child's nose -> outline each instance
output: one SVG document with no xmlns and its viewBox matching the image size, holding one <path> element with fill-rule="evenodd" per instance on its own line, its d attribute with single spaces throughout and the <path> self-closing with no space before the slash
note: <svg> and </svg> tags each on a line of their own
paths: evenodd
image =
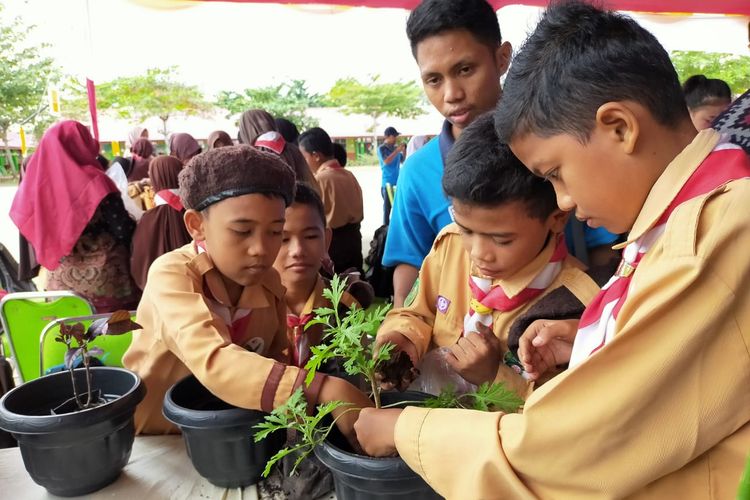
<svg viewBox="0 0 750 500">
<path fill-rule="evenodd" d="M 560 209 L 564 211 L 572 211 L 576 206 L 572 198 L 565 192 L 556 188 L 556 193 L 557 203 Z"/>
</svg>

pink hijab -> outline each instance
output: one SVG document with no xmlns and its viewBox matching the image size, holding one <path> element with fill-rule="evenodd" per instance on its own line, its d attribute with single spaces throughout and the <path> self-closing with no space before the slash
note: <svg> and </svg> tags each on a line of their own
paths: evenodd
<svg viewBox="0 0 750 500">
<path fill-rule="evenodd" d="M 63 121 L 53 126 L 45 133 L 28 165 L 26 172 L 12 203 L 10 216 L 20 232 L 33 246 L 40 264 L 50 270 L 57 269 L 61 258 L 69 255 L 102 200 L 107 194 L 119 191 L 102 169 L 96 158 L 100 145 L 95 141 L 86 127 L 75 121 Z"/>
</svg>

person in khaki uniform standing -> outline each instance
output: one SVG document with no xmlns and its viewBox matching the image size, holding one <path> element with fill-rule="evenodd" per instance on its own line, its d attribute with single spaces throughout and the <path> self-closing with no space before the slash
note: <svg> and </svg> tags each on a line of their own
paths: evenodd
<svg viewBox="0 0 750 500">
<path fill-rule="evenodd" d="M 572 211 L 590 224 L 628 235 L 619 270 L 583 314 L 575 337 L 534 340 L 522 357 L 529 366 L 539 365 L 551 353 L 557 362 L 571 361 L 568 369 L 530 395 L 521 414 L 419 409 L 363 411 L 355 427 L 363 448 L 377 455 L 396 452 L 446 498 L 643 499 L 734 499 L 750 446 L 750 261 L 750 163 L 746 154 L 709 129 L 698 134 L 693 127 L 669 56 L 653 36 L 628 17 L 575 1 L 551 6 L 514 61 L 505 83 L 505 96 L 496 113 L 498 135 L 534 173 L 552 181 L 561 208 Z"/>
<path fill-rule="evenodd" d="M 287 364 L 289 357 L 285 318 L 284 289 L 272 265 L 281 246 L 285 207 L 293 200 L 295 179 L 292 170 L 275 155 L 242 145 L 214 149 L 192 159 L 179 174 L 180 196 L 186 208 L 185 224 L 194 242 L 158 258 L 150 268 L 148 279 L 137 313 L 137 320 L 144 328 L 134 334 L 133 342 L 123 358 L 124 365 L 142 377 L 148 389 L 147 396 L 135 411 L 136 432 L 154 434 L 176 432 L 176 428 L 164 419 L 161 409 L 164 396 L 171 385 L 191 373 L 217 397 L 235 406 L 269 412 L 285 402 L 295 389 L 303 387 L 308 405 L 335 400 L 351 401 L 357 409 L 371 404 L 365 395 L 343 380 L 322 375 L 304 388 L 305 370 Z M 346 415 L 336 423 L 351 438 L 354 418 Z"/>
<path fill-rule="evenodd" d="M 300 149 L 305 159 L 312 170 L 320 187 L 328 227 L 332 230 L 332 239 L 328 250 L 336 273 L 344 272 L 352 268 L 362 272 L 362 248 L 360 224 L 363 219 L 363 201 L 361 187 L 353 174 L 341 166 L 333 155 L 333 145 L 329 135 L 322 128 L 314 127 L 301 134 L 299 138 Z"/>
<path fill-rule="evenodd" d="M 405 307 L 391 311 L 378 332 L 376 343 L 394 342 L 420 369 L 419 389 L 436 394 L 448 383 L 459 390 L 488 381 L 500 380 L 524 398 L 532 391 L 533 383 L 522 376 L 515 353 L 518 337 L 509 341 L 509 334 L 516 323 L 547 309 L 547 319 L 578 317 L 599 289 L 575 258 L 568 256 L 562 233 L 569 214 L 557 209 L 554 190 L 550 184 L 530 173 L 504 144 L 498 143 L 492 113 L 481 116 L 465 129 L 448 157 L 442 182 L 444 191 L 451 201 L 455 222 L 442 230 L 422 266 L 418 280 Z M 394 373 L 392 367 L 386 369 L 394 378 L 383 382 L 404 387 L 414 372 Z"/>
</svg>

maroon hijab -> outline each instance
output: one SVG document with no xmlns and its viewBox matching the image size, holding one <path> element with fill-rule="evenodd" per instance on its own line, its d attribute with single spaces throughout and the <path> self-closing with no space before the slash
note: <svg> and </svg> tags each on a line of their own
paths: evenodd
<svg viewBox="0 0 750 500">
<path fill-rule="evenodd" d="M 128 177 L 128 182 L 134 182 L 142 179 L 148 177 L 149 164 L 154 151 L 152 143 L 147 138 L 141 138 L 136 141 L 131 148 L 131 152 L 133 153 L 133 165 Z"/>
<path fill-rule="evenodd" d="M 51 127 L 42 138 L 36 151 L 29 162 L 24 178 L 14 198 L 9 215 L 20 232 L 34 248 L 39 264 L 51 270 L 57 269 L 61 258 L 69 255 L 106 194 L 118 192 L 117 188 L 105 173 L 96 159 L 100 146 L 83 124 L 73 121 L 63 121 Z"/>
<path fill-rule="evenodd" d="M 145 212 L 138 223 L 133 238 L 131 257 L 131 275 L 136 284 L 142 291 L 145 287 L 149 268 L 155 259 L 166 253 L 183 246 L 192 241 L 183 221 L 184 209 L 175 209 L 174 204 L 165 201 L 177 196 L 176 192 L 178 188 L 178 176 L 183 164 L 177 158 L 170 156 L 159 156 L 151 160 L 149 168 L 149 176 L 156 195 L 157 206 Z"/>
<path fill-rule="evenodd" d="M 170 155 L 178 158 L 184 165 L 194 156 L 201 153 L 202 149 L 198 142 L 190 134 L 184 133 L 178 133 L 173 135 L 170 141 Z"/>
</svg>

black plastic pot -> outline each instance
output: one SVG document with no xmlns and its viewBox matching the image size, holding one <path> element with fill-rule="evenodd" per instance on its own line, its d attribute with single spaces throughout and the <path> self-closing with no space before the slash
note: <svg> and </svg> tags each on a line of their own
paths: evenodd
<svg viewBox="0 0 750 500">
<path fill-rule="evenodd" d="M 217 486 L 229 488 L 244 487 L 258 482 L 267 461 L 283 446 L 286 437 L 283 433 L 270 436 L 259 443 L 254 442 L 254 426 L 262 421 L 267 414 L 263 412 L 239 408 L 229 405 L 212 394 L 193 376 L 189 376 L 172 386 L 165 396 L 163 410 L 165 417 L 181 429 L 188 454 L 196 470 L 211 483 Z"/>
<path fill-rule="evenodd" d="M 90 409 L 52 416 L 51 410 L 73 396 L 69 372 L 61 372 L 36 379 L 13 389 L 0 400 L 0 428 L 9 432 L 17 439 L 25 466 L 32 479 L 53 494 L 61 496 L 74 496 L 83 495 L 100 489 L 116 480 L 129 459 L 134 438 L 133 414 L 136 406 L 145 396 L 146 390 L 139 376 L 123 368 L 97 367 L 92 369 L 92 387 L 98 389 L 109 402 Z M 75 370 L 77 388 L 85 388 L 85 369 Z"/>
<path fill-rule="evenodd" d="M 442 498 L 430 488 L 424 480 L 410 468 L 400 457 L 376 458 L 355 454 L 344 450 L 349 448 L 344 438 L 334 429 L 329 436 L 328 440 L 315 449 L 316 456 L 332 471 L 337 500 L 384 500 L 388 499 L 429 500 Z M 389 405 L 404 401 L 421 401 L 430 396 L 421 392 L 407 391 L 402 393 L 396 392 L 381 393 L 381 401 L 383 405 Z"/>
</svg>

